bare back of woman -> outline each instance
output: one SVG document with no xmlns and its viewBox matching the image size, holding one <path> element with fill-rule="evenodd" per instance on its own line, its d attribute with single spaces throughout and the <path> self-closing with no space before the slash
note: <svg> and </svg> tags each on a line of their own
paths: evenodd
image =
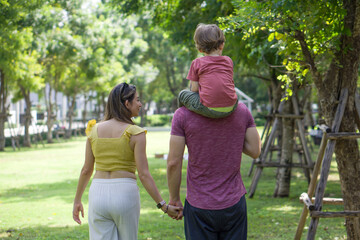
<svg viewBox="0 0 360 240">
<path fill-rule="evenodd" d="M 115 119 L 112 119 L 98 123 L 97 132 L 99 138 L 120 138 L 124 135 L 125 131 L 129 125 L 128 123 L 124 123 L 116 120 Z M 94 178 L 106 179 L 121 178 L 131 178 L 136 179 L 136 175 L 133 173 L 126 171 L 118 170 L 120 171 L 101 171 L 97 170 L 95 173 Z M 134 145 L 131 140 L 130 145 L 131 149 L 133 149 Z"/>
</svg>

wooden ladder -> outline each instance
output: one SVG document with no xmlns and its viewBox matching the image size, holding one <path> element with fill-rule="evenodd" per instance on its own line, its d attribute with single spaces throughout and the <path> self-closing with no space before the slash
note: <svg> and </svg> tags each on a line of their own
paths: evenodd
<svg viewBox="0 0 360 240">
<path fill-rule="evenodd" d="M 341 89 L 340 97 L 332 127 L 331 129 L 323 124 L 320 128 L 323 132 L 323 136 L 321 142 L 317 159 L 307 193 L 301 194 L 300 199 L 304 204 L 294 240 L 300 240 L 301 238 L 307 216 L 310 211 L 311 222 L 308 231 L 307 240 L 311 240 L 315 239 L 316 230 L 320 218 L 349 217 L 360 217 L 360 211 L 325 212 L 321 211 L 323 203 L 324 204 L 343 205 L 343 199 L 339 198 L 324 198 L 325 189 L 330 169 L 331 161 L 337 139 L 355 139 L 360 138 L 360 134 L 358 133 L 339 132 L 340 125 L 343 117 L 348 96 L 348 89 Z M 315 198 L 312 198 L 320 170 L 321 169 L 320 179 L 316 188 Z"/>
<path fill-rule="evenodd" d="M 291 98 L 294 110 L 294 114 L 281 114 L 284 105 L 284 101 L 281 102 L 278 108 L 279 114 L 275 114 L 275 120 L 273 121 L 272 128 L 270 134 L 266 138 L 264 143 L 261 155 L 259 159 L 253 160 L 253 164 L 256 165 L 255 171 L 250 188 L 249 193 L 249 198 L 252 198 L 254 196 L 257 185 L 264 167 L 284 167 L 303 168 L 308 182 L 311 180 L 310 175 L 311 175 L 310 170 L 313 168 L 314 164 L 311 158 L 310 152 L 307 145 L 304 126 L 302 122 L 303 117 L 300 113 L 299 107 L 295 94 Z M 304 153 L 304 163 L 301 162 L 301 155 L 300 158 L 300 163 L 285 164 L 281 164 L 278 162 L 267 162 L 267 155 L 271 152 L 280 118 L 291 118 L 295 119 L 299 134 L 302 150 Z M 248 173 L 251 174 L 251 172 Z"/>
</svg>

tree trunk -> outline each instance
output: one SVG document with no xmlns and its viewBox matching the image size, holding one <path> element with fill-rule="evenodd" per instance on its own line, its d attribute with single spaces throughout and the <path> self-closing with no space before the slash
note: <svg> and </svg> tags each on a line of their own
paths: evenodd
<svg viewBox="0 0 360 240">
<path fill-rule="evenodd" d="M 344 28 L 351 30 L 351 35 L 343 34 L 341 38 L 341 47 L 339 52 L 336 56 L 338 57 L 331 65 L 327 74 L 323 82 L 319 81 L 317 83 L 322 110 L 325 121 L 328 126 L 332 125 L 336 103 L 339 93 L 342 88 L 347 88 L 349 91 L 349 96 L 340 128 L 340 132 L 355 132 L 355 109 L 354 102 L 357 85 L 359 64 L 360 48 L 360 1 L 352 0 L 344 0 L 344 7 L 348 13 L 344 19 Z M 344 210 L 360 211 L 360 163 L 359 148 L 357 140 L 337 140 L 335 148 L 336 159 L 340 176 L 340 180 L 344 202 Z M 347 218 L 346 222 L 347 238 L 353 240 L 360 239 L 360 223 L 359 218 Z"/>
<path fill-rule="evenodd" d="M 7 117 L 6 104 L 7 98 L 7 94 L 5 81 L 5 77 L 3 72 L 0 68 L 0 151 L 4 151 L 5 149 L 5 124 Z"/>
<path fill-rule="evenodd" d="M 360 57 L 360 1 L 352 0 L 353 1 L 344 0 L 344 6 L 347 11 L 347 14 L 344 20 L 345 25 L 345 29 L 351 29 L 352 35 L 343 35 L 341 41 L 341 48 L 340 63 L 342 67 L 339 70 L 338 78 L 342 88 L 346 87 L 349 91 L 349 96 L 344 115 L 340 129 L 341 132 L 355 132 L 355 116 L 356 112 L 355 107 L 355 92 L 357 87 L 358 73 Z M 339 171 L 345 210 L 360 210 L 360 165 L 359 146 L 357 140 L 341 140 L 337 142 L 335 149 L 336 159 Z M 360 218 L 346 218 L 346 226 L 348 239 L 360 239 Z"/>
<path fill-rule="evenodd" d="M 31 106 L 30 95 L 30 91 L 25 89 L 20 83 L 19 86 L 22 93 L 26 104 L 25 121 L 24 125 L 25 131 L 23 145 L 26 147 L 31 147 L 31 142 L 29 130 L 32 118 L 31 113 Z"/>
<path fill-rule="evenodd" d="M 140 111 L 140 127 L 144 127 L 146 123 L 146 119 L 145 115 L 146 117 L 145 111 L 146 113 L 145 105 L 146 104 L 144 104 Z M 143 91 L 138 89 L 136 90 L 138 90 L 139 98 L 142 99 L 143 99 Z"/>
<path fill-rule="evenodd" d="M 66 131 L 66 138 L 71 138 L 72 128 L 73 114 L 76 102 L 76 95 L 75 95 L 72 97 L 68 97 L 68 103 L 70 99 L 71 98 L 71 104 L 68 111 L 69 125 L 68 131 Z"/>
<path fill-rule="evenodd" d="M 336 144 L 335 149 L 336 159 L 340 175 L 340 179 L 342 191 L 344 202 L 344 210 L 360 210 L 360 166 L 359 149 L 358 145 L 357 140 L 339 140 Z M 347 231 L 348 239 L 360 239 L 360 225 L 359 218 L 346 218 L 346 227 Z M 354 121 L 354 117 L 351 113 L 347 112 L 344 116 L 340 129 L 341 132 L 355 132 Z M 349 103 L 347 107 L 349 107 Z"/>
<path fill-rule="evenodd" d="M 270 89 L 271 95 L 269 95 L 271 98 L 271 105 L 273 112 L 270 113 L 276 113 L 282 97 L 284 93 L 284 90 L 282 89 L 282 85 L 278 79 L 277 80 L 277 75 L 275 70 L 273 69 L 271 69 L 271 76 Z"/>
<path fill-rule="evenodd" d="M 292 164 L 292 159 L 294 143 L 294 120 L 290 118 L 282 118 L 282 136 L 281 151 L 281 155 L 280 164 Z M 291 167 L 287 168 L 278 168 L 277 180 L 276 189 L 275 187 L 274 197 L 288 197 L 290 192 L 291 172 Z M 283 112 L 281 113 L 288 114 L 293 114 L 293 109 L 291 100 L 285 101 Z"/>
<path fill-rule="evenodd" d="M 45 97 L 46 110 L 47 114 L 47 119 L 46 123 L 48 131 L 47 134 L 47 142 L 49 143 L 53 143 L 52 131 L 53 123 L 53 112 L 52 95 L 52 89 L 50 83 L 49 85 L 49 92 L 47 96 L 46 92 L 46 88 L 44 89 L 45 93 L 44 95 Z"/>
<path fill-rule="evenodd" d="M 101 96 L 101 104 L 99 104 L 98 119 L 101 119 L 104 115 L 106 107 L 105 94 L 106 93 L 102 93 Z"/>
<path fill-rule="evenodd" d="M 89 99 L 85 93 L 84 95 L 84 108 L 82 112 L 82 121 L 84 128 L 86 125 L 87 109 L 87 104 Z"/>
<path fill-rule="evenodd" d="M 306 86 L 304 90 L 305 91 L 304 98 L 304 102 L 303 106 L 305 117 L 305 128 L 307 127 L 311 127 L 312 129 L 315 125 L 315 123 L 314 121 L 312 108 L 311 103 L 312 105 L 311 96 L 311 89 L 313 89 L 309 86 Z"/>
</svg>

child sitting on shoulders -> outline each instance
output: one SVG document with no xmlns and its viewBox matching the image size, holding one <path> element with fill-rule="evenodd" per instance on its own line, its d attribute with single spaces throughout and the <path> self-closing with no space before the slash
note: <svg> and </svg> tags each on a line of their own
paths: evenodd
<svg viewBox="0 0 360 240">
<path fill-rule="evenodd" d="M 206 117 L 215 118 L 222 118 L 228 116 L 236 109 L 238 102 L 233 79 L 233 63 L 230 57 L 226 56 L 222 56 L 225 40 L 224 34 L 218 26 L 214 24 L 199 24 L 194 34 L 194 40 L 198 51 L 204 54 L 204 56 L 193 60 L 187 78 L 190 82 L 190 90 L 184 90 L 179 93 L 178 102 L 179 100 L 179 107 L 184 106 L 190 110 Z"/>
</svg>

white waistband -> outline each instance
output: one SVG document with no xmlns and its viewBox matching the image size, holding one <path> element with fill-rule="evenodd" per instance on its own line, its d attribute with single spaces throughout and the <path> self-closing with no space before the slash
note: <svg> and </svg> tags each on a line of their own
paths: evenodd
<svg viewBox="0 0 360 240">
<path fill-rule="evenodd" d="M 107 183 L 105 184 L 113 183 L 133 183 L 137 184 L 137 181 L 135 179 L 131 178 L 119 178 L 107 179 L 93 178 L 92 182 L 95 183 Z"/>
</svg>

